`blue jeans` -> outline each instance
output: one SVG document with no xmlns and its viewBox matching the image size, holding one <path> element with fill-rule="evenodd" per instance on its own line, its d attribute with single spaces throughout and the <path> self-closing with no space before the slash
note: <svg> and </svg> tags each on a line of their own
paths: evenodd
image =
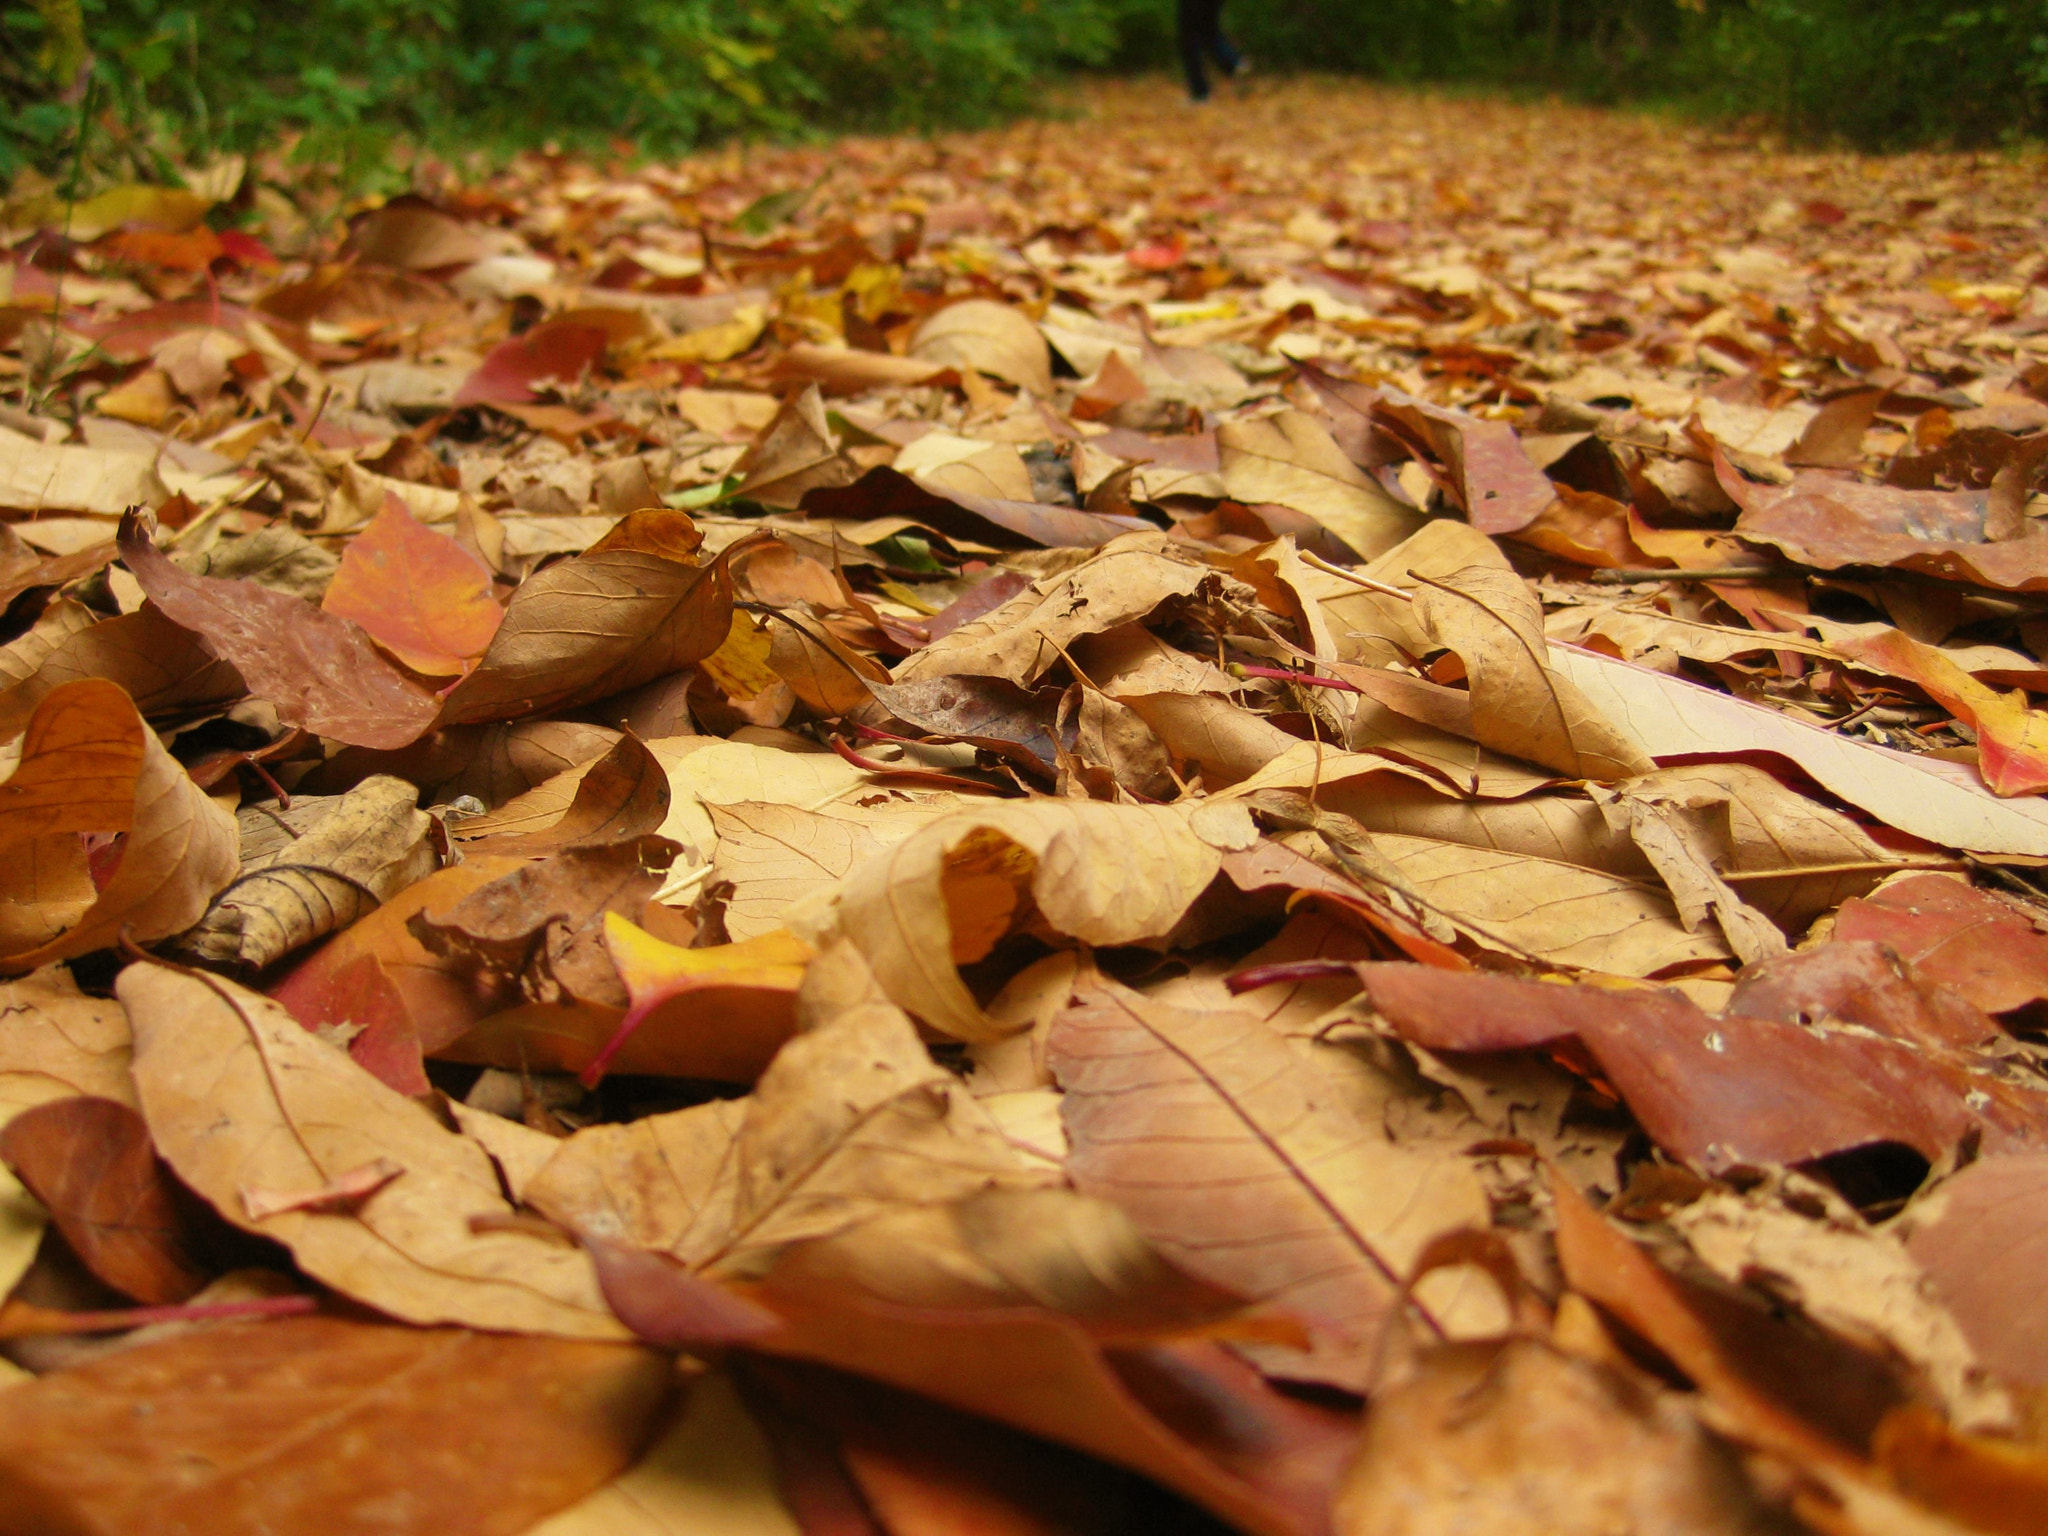
<svg viewBox="0 0 2048 1536">
<path fill-rule="evenodd" d="M 1222 29 L 1220 16 L 1224 0 L 1178 0 L 1178 42 L 1191 98 L 1197 101 L 1206 100 L 1211 92 L 1205 69 L 1205 58 L 1212 59 L 1227 77 L 1237 72 L 1242 60 Z"/>
</svg>

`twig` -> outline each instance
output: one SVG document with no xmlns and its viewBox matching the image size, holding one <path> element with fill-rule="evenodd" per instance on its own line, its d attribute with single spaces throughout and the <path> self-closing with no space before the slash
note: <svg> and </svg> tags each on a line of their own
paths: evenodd
<svg viewBox="0 0 2048 1536">
<path fill-rule="evenodd" d="M 1232 676 L 1240 678 L 1253 677 L 1290 682 L 1306 686 L 1319 687 L 1362 694 L 1362 689 L 1344 680 L 1274 667 L 1232 662 L 1223 669 Z"/>
<path fill-rule="evenodd" d="M 1413 602 L 1413 594 L 1396 586 L 1367 577 L 1330 562 L 1310 551 L 1300 551 L 1301 560 L 1315 569 L 1351 583 L 1367 591 L 1409 602 Z"/>
</svg>

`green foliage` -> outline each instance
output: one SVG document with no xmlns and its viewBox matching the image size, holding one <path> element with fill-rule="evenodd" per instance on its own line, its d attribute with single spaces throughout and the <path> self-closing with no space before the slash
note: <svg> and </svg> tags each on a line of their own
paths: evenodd
<svg viewBox="0 0 2048 1536">
<path fill-rule="evenodd" d="M 1546 0 L 1234 0 L 1227 15 L 1242 44 L 1269 62 L 1353 71 L 1393 80 L 1463 80 L 1569 92 L 1599 100 L 1660 100 L 1695 106 L 1718 115 L 1766 119 L 1803 139 L 1885 149 L 1912 144 L 1978 145 L 2048 132 L 2048 0 Z"/>
<path fill-rule="evenodd" d="M 628 141 L 646 152 L 669 152 L 726 136 L 974 125 L 1042 104 L 1042 81 L 1079 64 L 1172 68 L 1173 0 L 303 0 L 288 6 L 236 0 L 13 0 L 0 8 L 0 180 L 29 164 L 58 175 L 71 165 L 84 99 L 95 105 L 91 150 L 105 173 L 150 174 L 164 144 L 190 154 L 254 146 L 289 130 L 347 174 L 373 174 L 394 135 L 463 146 Z M 1772 122 L 1806 139 L 1863 145 L 1982 144 L 2048 132 L 2048 0 L 1374 0 L 1231 0 L 1226 21 L 1264 66 L 1344 70 L 1393 81 L 1459 81 L 1571 93 L 1598 100 L 1658 100 Z"/>
<path fill-rule="evenodd" d="M 28 162 L 50 170 L 63 161 L 78 122 L 76 71 L 83 52 L 63 40 L 83 37 L 102 117 L 117 137 L 171 138 L 194 151 L 253 147 L 283 130 L 308 131 L 324 154 L 396 133 L 463 144 L 628 139 L 644 151 L 671 151 L 730 134 L 793 134 L 816 128 L 918 128 L 987 122 L 1032 105 L 1035 85 L 1055 69 L 1104 60 L 1116 45 L 1118 0 L 306 0 L 287 7 L 250 0 L 37 0 L 0 11 L 0 176 Z"/>
</svg>

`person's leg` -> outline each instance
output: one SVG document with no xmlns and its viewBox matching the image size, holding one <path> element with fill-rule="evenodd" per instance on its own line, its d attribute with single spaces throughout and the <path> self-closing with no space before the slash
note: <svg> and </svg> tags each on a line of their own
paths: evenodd
<svg viewBox="0 0 2048 1536">
<path fill-rule="evenodd" d="M 1236 75 L 1242 65 L 1242 58 L 1225 33 L 1221 24 L 1221 13 L 1224 0 L 1215 0 L 1210 9 L 1210 21 L 1208 29 L 1208 49 L 1215 62 L 1227 77 Z"/>
<path fill-rule="evenodd" d="M 1215 28 L 1215 15 L 1221 0 L 1178 0 L 1177 19 L 1177 37 L 1190 97 L 1196 101 L 1207 100 L 1210 91 L 1204 65 L 1210 34 Z"/>
</svg>

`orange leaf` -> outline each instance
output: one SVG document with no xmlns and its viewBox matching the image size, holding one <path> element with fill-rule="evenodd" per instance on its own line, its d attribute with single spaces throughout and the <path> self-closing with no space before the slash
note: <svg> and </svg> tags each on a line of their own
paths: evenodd
<svg viewBox="0 0 2048 1536">
<path fill-rule="evenodd" d="M 493 596 L 491 572 L 475 555 L 420 523 L 395 493 L 387 492 L 383 509 L 346 547 L 337 573 L 321 601 L 323 610 L 354 621 L 388 652 L 415 672 L 435 677 L 465 674 L 486 651 L 504 615 Z"/>
</svg>

